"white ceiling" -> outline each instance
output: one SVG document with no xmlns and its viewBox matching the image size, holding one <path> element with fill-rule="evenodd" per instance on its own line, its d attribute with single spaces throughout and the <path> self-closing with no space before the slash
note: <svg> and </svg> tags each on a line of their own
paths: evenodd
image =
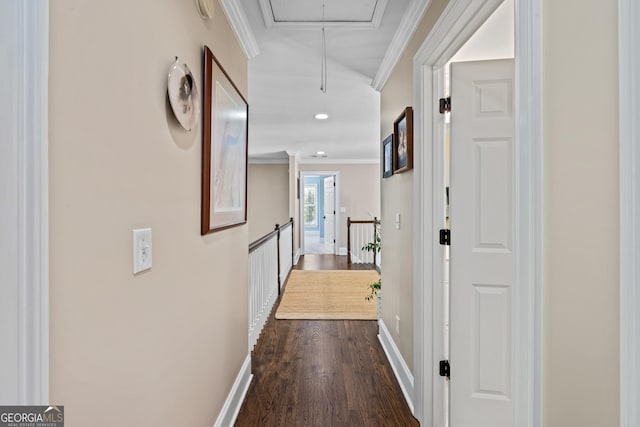
<svg viewBox="0 0 640 427">
<path fill-rule="evenodd" d="M 326 161 L 379 160 L 380 118 L 379 93 L 370 86 L 411 0 L 325 0 L 325 19 L 334 23 L 326 26 L 327 60 L 327 93 L 320 92 L 321 46 L 322 0 L 239 0 L 246 13 L 249 23 L 258 42 L 260 54 L 249 61 L 249 103 L 250 107 L 249 154 L 252 159 L 282 157 L 284 151 L 299 152 L 304 161 L 317 151 L 324 151 L 327 155 Z M 313 116 L 321 111 L 330 115 L 328 120 L 318 121 Z"/>
</svg>

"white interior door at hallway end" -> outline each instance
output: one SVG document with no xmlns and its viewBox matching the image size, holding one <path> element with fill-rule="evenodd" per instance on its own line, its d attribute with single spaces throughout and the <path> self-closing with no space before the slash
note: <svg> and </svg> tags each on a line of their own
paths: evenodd
<svg viewBox="0 0 640 427">
<path fill-rule="evenodd" d="M 324 219 L 324 236 L 325 252 L 330 253 L 336 253 L 335 248 L 335 176 L 329 176 L 324 178 L 324 213 L 323 211 Z"/>
<path fill-rule="evenodd" d="M 508 59 L 487 61 L 453 63 L 451 70 L 451 152 L 450 225 L 451 229 L 450 264 L 450 401 L 449 414 L 451 427 L 513 427 L 514 341 L 513 333 L 514 245 L 514 60 Z"/>
</svg>

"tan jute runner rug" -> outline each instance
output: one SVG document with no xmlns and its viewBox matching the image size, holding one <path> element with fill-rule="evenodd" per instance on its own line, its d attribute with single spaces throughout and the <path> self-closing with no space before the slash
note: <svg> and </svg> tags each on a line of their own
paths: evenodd
<svg viewBox="0 0 640 427">
<path fill-rule="evenodd" d="M 297 319 L 314 320 L 318 319 L 337 320 L 377 320 L 377 309 L 376 300 L 367 301 L 365 297 L 369 294 L 368 286 L 379 279 L 378 273 L 373 270 L 333 270 L 315 271 L 293 270 L 286 285 L 285 291 L 275 316 L 278 319 Z"/>
</svg>

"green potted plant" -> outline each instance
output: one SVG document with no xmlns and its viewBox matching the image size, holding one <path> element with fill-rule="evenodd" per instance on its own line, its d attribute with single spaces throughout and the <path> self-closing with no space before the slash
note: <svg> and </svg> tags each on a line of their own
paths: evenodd
<svg viewBox="0 0 640 427">
<path fill-rule="evenodd" d="M 365 297 L 367 301 L 369 301 L 376 297 L 381 290 L 381 279 L 377 280 L 379 281 L 374 282 L 369 285 L 369 291 L 370 293 Z"/>
<path fill-rule="evenodd" d="M 367 301 L 377 298 L 378 318 L 380 318 L 381 314 L 381 277 L 377 281 L 370 284 L 368 290 L 369 288 L 369 294 L 365 297 Z M 367 244 L 361 248 L 364 251 L 375 253 L 380 253 L 381 249 L 380 225 L 377 221 L 375 224 L 374 241 Z"/>
</svg>

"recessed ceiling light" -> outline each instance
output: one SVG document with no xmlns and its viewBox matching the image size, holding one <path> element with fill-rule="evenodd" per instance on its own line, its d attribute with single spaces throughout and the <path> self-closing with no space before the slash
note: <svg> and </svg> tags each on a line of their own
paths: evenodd
<svg viewBox="0 0 640 427">
<path fill-rule="evenodd" d="M 314 117 L 319 120 L 325 120 L 329 118 L 328 114 L 324 113 L 319 113 L 314 116 Z"/>
<path fill-rule="evenodd" d="M 321 156 L 325 154 L 325 152 L 323 151 L 317 151 L 317 152 L 316 154 Z"/>
</svg>

